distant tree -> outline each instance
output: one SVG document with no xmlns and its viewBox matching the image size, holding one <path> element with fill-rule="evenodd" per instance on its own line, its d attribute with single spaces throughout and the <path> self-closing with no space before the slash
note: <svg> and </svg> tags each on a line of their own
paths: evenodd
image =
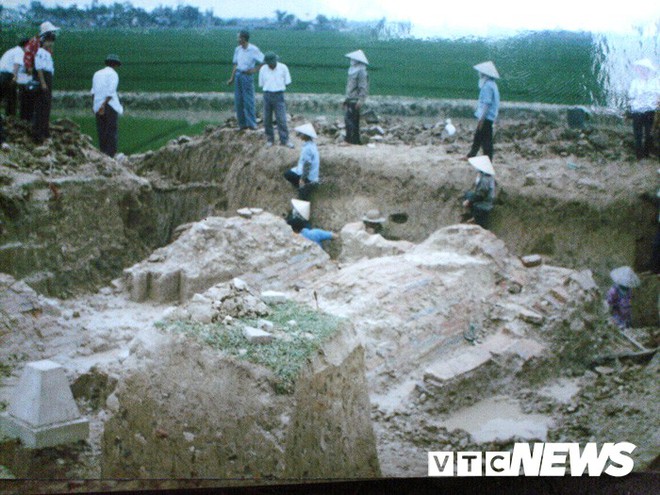
<svg viewBox="0 0 660 495">
<path fill-rule="evenodd" d="M 319 14 L 316 18 L 316 25 L 317 29 L 322 30 L 328 30 L 332 28 L 330 21 L 325 15 Z"/>
<path fill-rule="evenodd" d="M 278 9 L 274 12 L 276 16 L 276 20 L 278 24 L 282 24 L 283 22 L 284 17 L 287 15 L 287 12 Z"/>
<path fill-rule="evenodd" d="M 292 14 L 288 14 L 283 17 L 282 22 L 285 26 L 294 26 L 297 20 L 296 16 Z"/>
</svg>

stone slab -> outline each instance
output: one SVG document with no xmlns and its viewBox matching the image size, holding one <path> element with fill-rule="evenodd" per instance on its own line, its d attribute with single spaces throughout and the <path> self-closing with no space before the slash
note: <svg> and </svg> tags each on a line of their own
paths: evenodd
<svg viewBox="0 0 660 495">
<path fill-rule="evenodd" d="M 543 264 L 543 260 L 541 256 L 536 254 L 532 255 L 522 256 L 521 260 L 524 266 L 529 268 L 539 266 Z"/>
<path fill-rule="evenodd" d="M 261 298 L 264 303 L 269 304 L 280 304 L 285 303 L 291 299 L 283 292 L 272 291 L 268 291 L 270 290 L 261 292 Z"/>
<path fill-rule="evenodd" d="M 271 343 L 274 339 L 274 335 L 272 334 L 257 328 L 246 326 L 243 330 L 243 334 L 250 343 L 259 344 L 267 344 Z"/>
<path fill-rule="evenodd" d="M 473 348 L 468 352 L 463 353 L 446 361 L 436 363 L 428 367 L 424 373 L 424 381 L 433 381 L 442 383 L 478 368 L 491 360 L 492 355 L 490 351 L 484 348 Z"/>
</svg>

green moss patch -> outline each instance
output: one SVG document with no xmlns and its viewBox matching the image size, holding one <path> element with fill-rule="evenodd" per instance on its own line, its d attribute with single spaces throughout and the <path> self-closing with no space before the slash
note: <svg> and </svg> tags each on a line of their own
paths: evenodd
<svg viewBox="0 0 660 495">
<path fill-rule="evenodd" d="M 205 324 L 183 321 L 162 324 L 158 326 L 170 331 L 192 335 L 215 349 L 221 350 L 228 355 L 267 367 L 274 372 L 277 378 L 276 390 L 280 393 L 292 393 L 295 385 L 295 381 L 301 369 L 320 348 L 337 330 L 342 322 L 340 318 L 325 314 L 294 303 L 287 303 L 270 306 L 272 312 L 268 319 L 274 326 L 270 332 L 277 336 L 271 344 L 252 344 L 243 336 L 243 328 L 247 326 L 258 327 L 258 321 L 254 319 L 235 319 L 228 325 L 221 323 Z"/>
</svg>

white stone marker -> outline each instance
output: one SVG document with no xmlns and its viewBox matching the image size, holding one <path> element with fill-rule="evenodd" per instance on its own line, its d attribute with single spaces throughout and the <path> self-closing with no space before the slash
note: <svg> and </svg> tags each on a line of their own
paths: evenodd
<svg viewBox="0 0 660 495">
<path fill-rule="evenodd" d="M 9 436 L 18 437 L 27 448 L 43 448 L 87 439 L 89 435 L 89 420 L 82 418 L 75 402 L 63 368 L 59 364 L 49 360 L 44 360 L 27 363 L 16 388 L 7 412 L 0 415 L 0 426 Z"/>
</svg>

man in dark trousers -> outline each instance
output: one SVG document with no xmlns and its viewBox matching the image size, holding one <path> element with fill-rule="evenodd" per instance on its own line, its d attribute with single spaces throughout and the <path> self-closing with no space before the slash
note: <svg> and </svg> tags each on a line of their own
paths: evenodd
<svg viewBox="0 0 660 495">
<path fill-rule="evenodd" d="M 493 127 L 498 115 L 500 103 L 500 95 L 496 81 L 500 76 L 495 66 L 490 60 L 476 65 L 473 67 L 479 74 L 479 87 L 480 91 L 478 104 L 475 116 L 478 120 L 471 149 L 467 156 L 469 158 L 477 156 L 481 147 L 483 150 L 483 154 L 489 157 L 491 162 L 493 159 Z"/>
<path fill-rule="evenodd" d="M 93 109 L 96 119 L 100 150 L 109 156 L 113 157 L 117 152 L 118 140 L 118 121 L 119 115 L 123 114 L 123 108 L 119 100 L 117 90 L 119 82 L 119 77 L 115 69 L 122 65 L 118 56 L 112 53 L 106 57 L 105 61 L 106 67 L 96 72 L 93 77 L 92 88 L 91 92 L 94 98 L 93 103 Z"/>
</svg>

